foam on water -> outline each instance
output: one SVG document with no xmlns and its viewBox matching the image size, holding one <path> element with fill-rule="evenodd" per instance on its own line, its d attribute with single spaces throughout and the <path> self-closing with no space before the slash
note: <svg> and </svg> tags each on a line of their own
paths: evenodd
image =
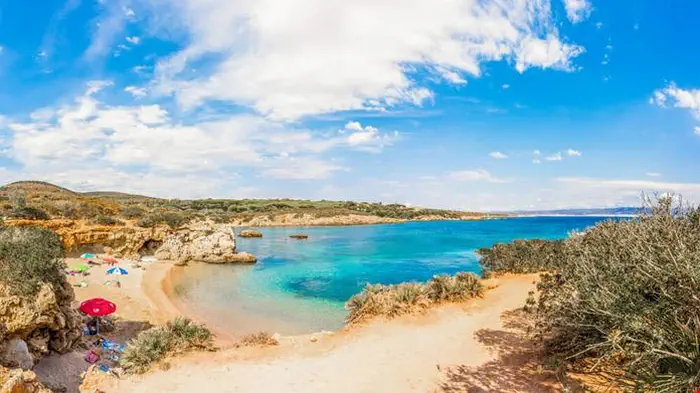
<svg viewBox="0 0 700 393">
<path fill-rule="evenodd" d="M 413 222 L 407 224 L 340 227 L 286 228 L 263 228 L 263 238 L 237 239 L 239 250 L 251 252 L 259 258 L 259 263 L 253 266 L 190 264 L 180 282 L 176 283 L 175 290 L 185 304 L 218 329 L 237 335 L 263 330 L 285 334 L 299 334 L 341 328 L 345 314 L 344 302 L 368 283 L 392 284 L 408 281 L 424 281 L 439 273 L 451 274 L 461 271 L 481 273 L 475 249 L 518 239 L 540 238 L 551 239 L 565 237 L 572 229 L 584 229 L 603 219 L 599 217 L 529 217 L 498 220 L 472 221 Z M 289 234 L 304 233 L 311 237 L 307 240 L 290 239 Z"/>
</svg>

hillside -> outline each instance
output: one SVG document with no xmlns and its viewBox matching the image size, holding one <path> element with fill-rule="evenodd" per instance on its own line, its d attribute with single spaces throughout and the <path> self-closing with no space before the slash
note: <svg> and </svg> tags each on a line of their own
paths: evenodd
<svg viewBox="0 0 700 393">
<path fill-rule="evenodd" d="M 206 199 L 194 200 L 164 199 L 111 191 L 100 191 L 81 193 L 50 183 L 35 181 L 20 181 L 0 187 L 0 215 L 12 217 L 22 213 L 18 218 L 43 218 L 35 211 L 26 212 L 26 208 L 38 210 L 53 218 L 62 218 L 92 220 L 105 224 L 119 224 L 123 220 L 136 220 L 139 226 L 151 226 L 158 223 L 170 223 L 177 225 L 195 218 L 210 218 L 217 222 L 239 225 L 269 226 L 282 225 L 339 225 L 399 222 L 408 220 L 473 219 L 484 218 L 485 214 L 469 212 L 411 207 L 399 204 L 390 204 L 344 201 L 323 201 L 280 199 Z M 488 216 L 503 216 L 497 214 Z"/>
<path fill-rule="evenodd" d="M 576 208 L 568 209 L 547 210 L 529 211 L 519 211 L 509 212 L 510 214 L 525 215 L 561 215 L 590 216 L 608 216 L 637 215 L 641 213 L 642 209 L 638 207 L 613 207 L 609 208 L 586 208 L 574 209 Z"/>
</svg>

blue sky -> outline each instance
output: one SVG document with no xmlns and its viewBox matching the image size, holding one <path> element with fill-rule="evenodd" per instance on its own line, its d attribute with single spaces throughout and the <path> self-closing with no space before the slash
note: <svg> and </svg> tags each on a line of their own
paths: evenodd
<svg viewBox="0 0 700 393">
<path fill-rule="evenodd" d="M 80 190 L 119 190 L 168 197 L 279 197 L 381 201 L 475 210 L 496 210 L 637 205 L 640 192 L 675 192 L 700 203 L 700 178 L 697 155 L 700 150 L 700 48 L 692 30 L 700 5 L 690 2 L 674 7 L 652 1 L 608 2 L 589 0 L 458 0 L 439 2 L 308 0 L 45 0 L 40 7 L 0 0 L 0 180 L 42 179 Z"/>
</svg>

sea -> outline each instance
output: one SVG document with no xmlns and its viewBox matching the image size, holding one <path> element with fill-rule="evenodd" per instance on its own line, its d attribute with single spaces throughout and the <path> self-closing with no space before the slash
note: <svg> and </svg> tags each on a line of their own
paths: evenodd
<svg viewBox="0 0 700 393">
<path fill-rule="evenodd" d="M 564 239 L 572 230 L 583 230 L 611 217 L 571 216 L 525 217 L 472 221 L 438 221 L 397 224 L 354 226 L 258 228 L 263 234 L 262 238 L 237 238 L 237 250 L 250 252 L 260 259 L 256 265 L 217 265 L 198 263 L 188 265 L 173 286 L 178 301 L 199 318 L 219 331 L 235 336 L 261 331 L 286 335 L 304 334 L 326 330 L 335 330 L 343 326 L 346 313 L 343 303 L 369 283 L 393 284 L 410 281 L 427 281 L 437 274 L 452 274 L 463 271 L 481 274 L 477 250 L 501 242 L 508 242 L 518 239 Z M 308 240 L 298 240 L 288 237 L 294 234 L 307 234 Z M 237 233 L 246 228 L 235 228 Z"/>
</svg>

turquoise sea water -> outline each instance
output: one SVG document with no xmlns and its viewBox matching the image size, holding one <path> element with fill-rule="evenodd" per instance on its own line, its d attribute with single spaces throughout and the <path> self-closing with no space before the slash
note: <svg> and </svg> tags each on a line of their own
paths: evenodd
<svg viewBox="0 0 700 393">
<path fill-rule="evenodd" d="M 208 323 L 235 336 L 262 330 L 284 334 L 300 334 L 324 330 L 333 330 L 342 326 L 345 315 L 344 302 L 368 283 L 398 283 L 406 281 L 424 281 L 439 273 L 452 274 L 459 271 L 480 272 L 476 250 L 500 242 L 536 238 L 552 239 L 565 237 L 570 230 L 586 228 L 605 218 L 597 217 L 534 217 L 479 221 L 412 222 L 407 224 L 335 227 L 285 228 L 262 228 L 262 239 L 237 238 L 238 250 L 251 252 L 259 258 L 258 264 L 249 266 L 194 264 L 188 266 L 182 280 L 175 285 L 175 290 L 185 304 Z M 298 233 L 309 234 L 309 240 L 294 240 L 287 236 Z"/>
</svg>

